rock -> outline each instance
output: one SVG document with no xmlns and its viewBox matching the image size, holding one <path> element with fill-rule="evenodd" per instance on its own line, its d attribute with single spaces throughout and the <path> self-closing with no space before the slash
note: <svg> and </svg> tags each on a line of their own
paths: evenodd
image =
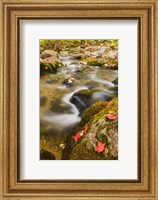
<svg viewBox="0 0 158 200">
<path fill-rule="evenodd" d="M 66 87 L 70 88 L 68 87 L 73 87 L 77 86 L 78 81 L 74 78 L 72 77 L 65 79 L 63 82 L 64 85 L 65 83 Z"/>
<path fill-rule="evenodd" d="M 102 67 L 100 66 L 104 65 L 104 62 L 102 62 L 95 60 L 91 59 L 93 60 L 87 62 L 87 65 L 92 66 L 97 66 Z"/>
<path fill-rule="evenodd" d="M 116 99 L 113 99 L 109 102 L 104 101 L 97 102 L 90 107 L 91 108 L 86 109 L 79 125 L 79 129 L 77 131 L 74 135 L 78 132 L 84 129 L 85 126 L 89 127 L 88 128 L 84 134 L 78 141 L 74 141 L 75 145 L 72 148 L 72 150 L 70 154 L 70 160 L 116 160 L 118 159 L 118 98 L 114 98 Z M 102 150 L 103 151 L 98 152 L 96 149 L 99 143 L 103 144 L 104 146 Z M 110 119 L 106 116 L 110 114 L 108 113 L 112 113 L 112 115 L 117 117 L 116 119 Z M 73 136 L 72 137 L 74 140 Z"/>
<path fill-rule="evenodd" d="M 118 85 L 118 78 L 117 78 L 113 81 L 111 82 L 114 83 L 116 85 Z"/>
<path fill-rule="evenodd" d="M 51 84 L 53 84 L 57 82 L 57 80 L 55 79 L 50 79 L 52 80 L 47 80 L 46 83 Z"/>
<path fill-rule="evenodd" d="M 48 57 L 44 59 L 44 62 L 51 64 L 54 64 L 55 60 L 55 58 L 53 57 Z"/>
<path fill-rule="evenodd" d="M 67 114 L 69 114 L 67 113 L 72 114 L 72 108 L 71 110 L 72 107 L 68 104 L 63 103 L 61 100 L 61 99 L 56 98 L 58 99 L 53 99 L 51 102 L 51 111 L 55 113 Z"/>
<path fill-rule="evenodd" d="M 44 63 L 44 61 L 41 57 L 40 59 L 40 63 Z"/>
<path fill-rule="evenodd" d="M 47 103 L 45 102 L 49 99 L 45 96 L 43 97 L 41 97 L 40 100 L 40 106 L 43 106 Z"/>
<path fill-rule="evenodd" d="M 56 73 L 58 69 L 59 68 L 64 66 L 63 63 L 57 60 L 53 60 L 55 59 L 52 57 L 47 57 L 49 58 L 45 58 L 44 61 L 45 62 L 40 62 L 40 75 L 47 74 Z"/>
<path fill-rule="evenodd" d="M 111 90 L 115 92 L 118 92 L 118 86 L 112 86 L 114 87 L 110 87 L 109 90 Z"/>
<path fill-rule="evenodd" d="M 40 54 L 40 58 L 44 59 L 50 57 L 55 58 L 53 59 L 57 59 L 57 57 L 58 53 L 56 51 L 50 50 L 46 50 L 44 51 Z"/>
<path fill-rule="evenodd" d="M 55 160 L 55 156 L 50 152 L 46 150 L 41 149 L 43 150 L 40 151 L 40 160 Z"/>
<path fill-rule="evenodd" d="M 63 149 L 65 148 L 65 144 L 60 144 L 60 148 Z"/>
<path fill-rule="evenodd" d="M 96 92 L 95 91 L 92 95 L 92 99 L 94 103 L 95 102 L 102 100 L 100 101 L 104 100 L 108 101 L 112 98 L 111 97 L 107 95 L 107 93 L 100 91 Z"/>
<path fill-rule="evenodd" d="M 75 61 L 75 59 L 80 60 L 82 57 L 82 55 L 78 54 L 71 56 L 70 59 L 74 59 Z"/>
<path fill-rule="evenodd" d="M 108 94 L 102 91 L 92 90 L 81 90 L 77 92 L 73 94 L 73 95 L 70 100 L 70 102 L 74 104 L 76 106 L 80 113 L 80 116 L 82 116 L 83 112 L 86 108 L 88 108 L 94 103 L 98 101 L 103 101 L 101 100 L 108 101 L 113 98 Z"/>
</svg>

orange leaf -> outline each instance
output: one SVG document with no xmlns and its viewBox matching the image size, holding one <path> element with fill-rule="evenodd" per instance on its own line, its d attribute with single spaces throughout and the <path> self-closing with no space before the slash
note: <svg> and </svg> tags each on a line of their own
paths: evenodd
<svg viewBox="0 0 158 200">
<path fill-rule="evenodd" d="M 118 116 L 117 116 L 110 114 L 106 114 L 106 117 L 111 120 L 115 120 L 118 119 Z"/>
</svg>

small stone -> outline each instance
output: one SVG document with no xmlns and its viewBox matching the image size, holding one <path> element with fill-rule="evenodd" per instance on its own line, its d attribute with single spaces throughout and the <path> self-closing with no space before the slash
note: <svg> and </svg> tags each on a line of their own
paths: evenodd
<svg viewBox="0 0 158 200">
<path fill-rule="evenodd" d="M 60 144 L 60 148 L 65 149 L 65 144 Z"/>
</svg>

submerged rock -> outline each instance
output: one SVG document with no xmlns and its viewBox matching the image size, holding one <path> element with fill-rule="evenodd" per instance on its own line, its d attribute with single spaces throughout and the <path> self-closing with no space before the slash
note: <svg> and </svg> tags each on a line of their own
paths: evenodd
<svg viewBox="0 0 158 200">
<path fill-rule="evenodd" d="M 63 81 L 63 84 L 67 85 L 65 86 L 69 88 L 70 87 L 78 86 L 77 85 L 78 82 L 75 78 L 71 77 L 66 79 Z"/>
<path fill-rule="evenodd" d="M 70 59 L 74 59 L 75 61 L 75 59 L 80 60 L 82 57 L 82 55 L 78 54 L 71 56 Z"/>
<path fill-rule="evenodd" d="M 117 78 L 111 83 L 115 83 L 113 84 L 118 85 L 118 78 Z"/>
</svg>

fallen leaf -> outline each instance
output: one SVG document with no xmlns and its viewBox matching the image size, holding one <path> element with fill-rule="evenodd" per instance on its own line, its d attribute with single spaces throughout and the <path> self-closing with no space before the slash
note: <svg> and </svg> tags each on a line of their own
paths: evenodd
<svg viewBox="0 0 158 200">
<path fill-rule="evenodd" d="M 113 101 L 109 103 L 106 107 L 107 108 L 109 108 L 114 105 L 114 102 Z"/>
<path fill-rule="evenodd" d="M 99 153 L 103 151 L 104 151 L 105 147 L 106 144 L 101 142 L 98 142 L 98 144 L 95 150 Z"/>
<path fill-rule="evenodd" d="M 78 139 L 80 139 L 81 135 L 82 137 L 81 132 L 78 132 L 74 137 L 74 138 L 77 143 Z"/>
<path fill-rule="evenodd" d="M 119 117 L 111 114 L 106 114 L 106 117 L 111 120 L 115 120 Z"/>
</svg>

